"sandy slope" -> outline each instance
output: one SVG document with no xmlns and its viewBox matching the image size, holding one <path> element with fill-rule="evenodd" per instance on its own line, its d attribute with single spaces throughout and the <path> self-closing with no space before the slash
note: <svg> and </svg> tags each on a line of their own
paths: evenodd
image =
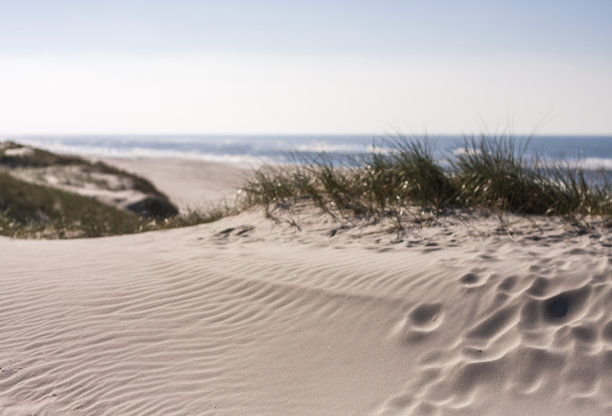
<svg viewBox="0 0 612 416">
<path fill-rule="evenodd" d="M 118 158 L 107 157 L 95 159 L 145 177 L 164 193 L 182 210 L 189 208 L 197 208 L 218 202 L 224 199 L 231 203 L 235 197 L 235 191 L 243 181 L 244 176 L 252 170 L 236 164 L 208 162 L 197 160 L 191 160 L 172 158 Z"/>
<path fill-rule="evenodd" d="M 584 232 L 550 220 L 516 222 L 513 237 L 495 229 L 500 224 L 492 218 L 466 222 L 448 218 L 431 227 L 413 229 L 404 235 L 388 234 L 386 226 L 337 222 L 306 209 L 271 220 L 254 211 L 199 227 L 103 239 L 60 241 L 18 241 L 0 237 L 0 415 L 526 415 L 603 415 L 612 414 L 612 244 L 606 230 Z M 291 226 L 286 219 L 296 220 L 301 229 Z"/>
</svg>

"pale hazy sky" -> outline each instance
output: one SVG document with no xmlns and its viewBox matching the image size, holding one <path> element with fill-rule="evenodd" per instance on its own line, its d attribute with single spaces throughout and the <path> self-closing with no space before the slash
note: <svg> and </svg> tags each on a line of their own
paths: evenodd
<svg viewBox="0 0 612 416">
<path fill-rule="evenodd" d="M 510 124 L 515 132 L 612 134 L 612 0 L 566 1 L 473 1 L 315 0 L 135 1 L 0 0 L 0 134 L 202 133 L 381 133 L 397 130 L 413 133 L 467 133 Z"/>
</svg>

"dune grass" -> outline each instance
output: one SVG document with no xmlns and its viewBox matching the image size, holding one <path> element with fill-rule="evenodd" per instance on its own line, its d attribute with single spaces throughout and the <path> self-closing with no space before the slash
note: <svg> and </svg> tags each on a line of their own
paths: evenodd
<svg viewBox="0 0 612 416">
<path fill-rule="evenodd" d="M 426 139 L 414 139 L 399 137 L 389 139 L 387 151 L 372 151 L 356 163 L 332 163 L 330 157 L 323 154 L 290 166 L 265 166 L 248 179 L 243 189 L 246 205 L 264 205 L 267 213 L 273 205 L 287 205 L 297 198 L 308 198 L 323 210 L 341 210 L 355 215 L 390 214 L 395 215 L 405 207 L 417 204 L 437 212 L 447 208 L 472 207 L 524 214 L 570 216 L 575 215 L 597 215 L 610 218 L 612 214 L 612 189 L 603 171 L 597 181 L 589 177 L 583 168 L 570 166 L 561 160 L 545 164 L 537 158 L 527 158 L 528 140 L 519 140 L 509 136 L 466 137 L 461 152 L 441 158 L 436 157 L 432 142 Z"/>
<path fill-rule="evenodd" d="M 77 165 L 86 167 L 91 172 L 111 174 L 130 179 L 135 190 L 154 196 L 169 203 L 168 197 L 161 192 L 148 180 L 140 176 L 109 165 L 101 161 L 93 162 L 74 155 L 62 155 L 54 153 L 38 148 L 28 147 L 29 152 L 21 155 L 15 155 L 7 154 L 6 150 L 18 149 L 26 147 L 20 144 L 13 142 L 4 142 L 0 148 L 0 166 L 11 169 L 18 168 L 40 168 L 52 166 L 72 166 Z"/>
<path fill-rule="evenodd" d="M 16 178 L 5 172 L 0 171 L 0 235 L 19 238 L 82 238 L 101 237 L 183 227 L 211 222 L 236 212 L 230 208 L 221 206 L 205 210 L 194 211 L 163 219 L 149 219 L 121 210 L 86 197 L 57 189 L 30 183 Z"/>
<path fill-rule="evenodd" d="M 133 213 L 121 210 L 87 197 L 53 188 L 30 183 L 14 177 L 7 172 L 0 171 L 0 235 L 18 238 L 88 238 L 127 234 L 195 225 L 215 221 L 232 213 L 230 208 L 221 207 L 190 212 L 163 219 L 144 218 Z"/>
<path fill-rule="evenodd" d="M 60 155 L 41 149 L 24 146 L 18 143 L 8 141 L 0 143 L 0 235 L 19 238 L 82 238 L 109 236 L 189 226 L 211 222 L 238 212 L 234 208 L 223 205 L 180 213 L 171 201 L 148 180 L 139 176 L 100 162 L 91 162 L 78 156 Z M 25 181 L 9 174 L 13 169 L 26 168 L 41 168 L 59 166 L 81 166 L 84 172 L 110 174 L 129 179 L 133 189 L 148 196 L 126 212 L 91 198 L 54 188 Z"/>
<path fill-rule="evenodd" d="M 0 171 L 0 235 L 24 238 L 59 238 L 108 236 L 188 226 L 211 222 L 253 206 L 263 206 L 268 214 L 277 206 L 287 207 L 299 200 L 307 200 L 328 213 L 340 212 L 354 216 L 396 216 L 416 205 L 437 215 L 458 208 L 478 208 L 523 214 L 565 216 L 573 218 L 586 215 L 602 216 L 608 225 L 612 225 L 612 186 L 606 179 L 611 172 L 591 172 L 559 160 L 553 163 L 527 157 L 528 142 L 508 137 L 467 137 L 460 152 L 440 158 L 432 142 L 426 139 L 391 138 L 384 150 L 374 150 L 357 160 L 349 158 L 339 161 L 324 153 L 308 159 L 298 156 L 294 165 L 264 166 L 247 178 L 234 205 L 197 210 L 163 219 L 144 218 L 129 212 L 122 211 L 89 198 L 52 188 L 26 182 Z M 61 156 L 36 149 L 25 163 L 23 156 L 0 159 L 0 167 L 18 163 L 34 166 L 48 166 L 54 164 L 83 164 L 83 159 L 70 156 Z M 110 173 L 125 173 L 107 165 L 85 162 L 93 169 Z M 152 194 L 149 182 L 142 178 L 141 188 Z"/>
<path fill-rule="evenodd" d="M 128 207 L 128 210 L 143 217 L 151 219 L 164 219 L 173 217 L 178 214 L 178 210 L 174 204 L 148 180 L 142 177 L 106 164 L 102 162 L 93 162 L 77 156 L 56 154 L 45 150 L 22 145 L 18 143 L 9 141 L 0 143 L 0 168 L 8 171 L 19 169 L 75 166 L 79 168 L 84 175 L 97 174 L 109 174 L 119 178 L 126 179 L 132 189 L 146 195 L 144 199 Z"/>
<path fill-rule="evenodd" d="M 0 234 L 15 237 L 33 238 L 38 237 L 52 238 L 81 237 L 93 237 L 138 232 L 144 225 L 144 221 L 134 214 L 122 211 L 89 198 L 52 188 L 29 183 L 13 177 L 5 172 L 0 172 Z"/>
</svg>

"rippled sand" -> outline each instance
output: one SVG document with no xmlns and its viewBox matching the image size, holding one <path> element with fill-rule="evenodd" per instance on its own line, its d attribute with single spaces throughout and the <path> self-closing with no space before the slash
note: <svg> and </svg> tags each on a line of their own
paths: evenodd
<svg viewBox="0 0 612 416">
<path fill-rule="evenodd" d="M 605 229 L 584 232 L 554 220 L 516 221 L 512 235 L 496 230 L 497 220 L 490 218 L 463 222 L 450 220 L 399 235 L 388 232 L 384 224 L 367 225 L 335 221 L 306 208 L 293 216 L 269 219 L 257 210 L 198 227 L 110 238 L 62 241 L 23 241 L 0 238 L 0 415 L 597 415 L 612 415 L 612 245 Z"/>
</svg>

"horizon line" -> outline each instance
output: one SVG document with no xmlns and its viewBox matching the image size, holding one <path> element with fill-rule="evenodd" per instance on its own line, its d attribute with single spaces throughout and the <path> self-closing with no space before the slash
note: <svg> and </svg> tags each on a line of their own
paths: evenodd
<svg viewBox="0 0 612 416">
<path fill-rule="evenodd" d="M 388 136 L 423 137 L 462 136 L 468 137 L 485 135 L 488 136 L 507 136 L 511 137 L 516 136 L 528 137 L 547 136 L 569 136 L 612 137 L 612 132 L 602 133 L 579 132 L 565 133 L 557 133 L 551 132 L 539 133 L 509 132 L 503 131 L 499 132 L 495 132 L 479 131 L 481 132 L 461 133 L 434 133 L 428 132 L 414 133 L 392 132 L 381 133 L 359 132 L 278 132 L 263 133 L 257 132 L 250 133 L 220 132 L 204 133 L 200 132 L 196 133 L 186 132 L 128 132 L 96 133 L 91 132 L 69 133 L 0 133 L 0 139 L 10 139 L 10 136 L 19 137 L 37 136 L 48 137 L 109 136 L 137 136 L 141 137 L 148 136 L 249 136 L 253 137 L 276 136 L 292 136 L 296 137 L 311 136 L 371 136 L 375 137 Z"/>
</svg>

